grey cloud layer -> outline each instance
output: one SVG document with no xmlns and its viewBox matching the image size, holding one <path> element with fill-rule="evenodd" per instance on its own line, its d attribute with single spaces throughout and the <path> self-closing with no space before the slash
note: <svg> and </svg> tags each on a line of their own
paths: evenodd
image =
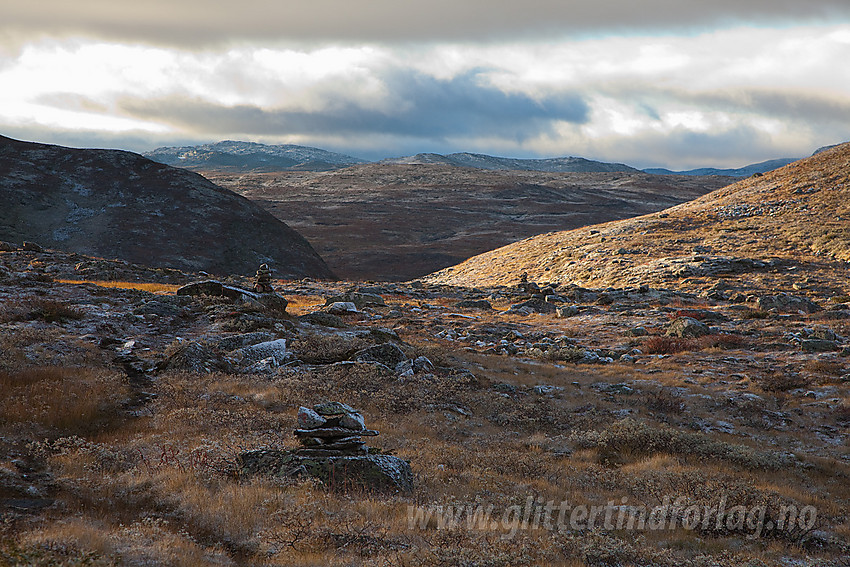
<svg viewBox="0 0 850 567">
<path fill-rule="evenodd" d="M 569 93 L 535 100 L 526 95 L 506 93 L 481 83 L 479 72 L 470 72 L 445 81 L 410 70 L 398 69 L 381 78 L 393 96 L 381 109 L 367 108 L 345 97 L 343 93 L 325 93 L 325 103 L 320 110 L 276 110 L 247 105 L 225 106 L 207 101 L 173 98 L 147 101 L 130 99 L 124 101 L 121 108 L 134 117 L 169 123 L 199 134 L 223 134 L 231 132 L 259 135 L 337 135 L 350 137 L 367 136 L 376 134 L 428 139 L 499 136 L 519 142 L 549 130 L 555 122 L 585 123 L 590 109 L 581 97 Z"/>
<path fill-rule="evenodd" d="M 7 2 L 3 9 L 3 25 L 8 32 L 31 38 L 34 34 L 86 34 L 113 39 L 187 45 L 245 40 L 324 41 L 396 41 L 483 40 L 546 33 L 617 31 L 636 29 L 692 28 L 746 22 L 758 25 L 783 21 L 798 23 L 850 17 L 850 4 L 845 0 L 656 0 L 629 1 L 619 0 L 572 1 L 554 0 L 497 1 L 491 0 L 431 0 L 427 2 L 403 0 L 313 0 L 309 2 L 292 2 L 276 0 L 150 0 L 131 2 L 108 0 L 40 0 L 36 2 Z"/>
</svg>

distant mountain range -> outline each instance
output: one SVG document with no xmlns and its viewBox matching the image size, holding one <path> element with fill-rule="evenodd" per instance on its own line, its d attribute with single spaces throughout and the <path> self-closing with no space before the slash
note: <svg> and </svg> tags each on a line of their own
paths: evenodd
<svg viewBox="0 0 850 567">
<path fill-rule="evenodd" d="M 525 159 L 496 157 L 482 154 L 468 153 L 463 152 L 446 155 L 430 153 L 423 153 L 412 156 L 386 159 L 378 163 L 393 164 L 436 164 L 492 170 L 542 171 L 547 172 L 638 172 L 635 168 L 619 163 L 608 163 L 590 160 L 578 157 L 568 157 L 541 159 Z"/>
<path fill-rule="evenodd" d="M 413 165 L 425 164 L 475 168 L 484 170 L 562 172 L 637 172 L 642 170 L 620 163 L 609 163 L 577 157 L 566 157 L 539 159 L 527 159 L 500 157 L 464 152 L 445 155 L 434 153 L 420 153 L 415 155 L 385 159 L 375 162 L 317 148 L 292 144 L 280 145 L 268 145 L 250 142 L 224 141 L 218 143 L 180 147 L 161 147 L 142 155 L 163 164 L 197 170 L 240 171 L 251 172 L 282 171 L 330 171 L 366 163 Z M 780 168 L 799 158 L 780 158 L 732 169 L 702 168 L 680 171 L 674 171 L 663 168 L 649 168 L 641 171 L 657 175 L 719 176 L 746 177 Z"/>
<path fill-rule="evenodd" d="M 650 168 L 642 170 L 647 173 L 659 175 L 674 175 L 707 176 L 716 175 L 738 177 L 748 177 L 758 173 L 765 173 L 785 166 L 797 160 L 799 158 L 782 158 L 749 165 L 744 167 L 731 169 L 705 168 L 701 168 L 684 171 L 673 171 L 661 168 Z"/>
<path fill-rule="evenodd" d="M 358 158 L 317 148 L 290 144 L 284 145 L 268 145 L 250 142 L 230 141 L 224 141 L 216 143 L 195 146 L 173 147 L 161 147 L 143 154 L 147 158 L 168 165 L 192 169 L 236 170 L 245 171 L 274 171 L 289 170 L 322 171 L 338 169 L 367 162 Z"/>
</svg>

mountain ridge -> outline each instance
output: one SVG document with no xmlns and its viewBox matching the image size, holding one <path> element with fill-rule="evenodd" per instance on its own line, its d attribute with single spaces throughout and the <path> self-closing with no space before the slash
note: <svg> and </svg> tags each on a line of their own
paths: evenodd
<svg viewBox="0 0 850 567">
<path fill-rule="evenodd" d="M 699 168 L 681 171 L 674 171 L 664 168 L 648 168 L 643 170 L 644 172 L 659 175 L 678 175 L 701 176 L 717 175 L 733 177 L 748 177 L 755 174 L 762 174 L 785 166 L 798 160 L 798 158 L 778 158 L 737 168 Z"/>
<path fill-rule="evenodd" d="M 572 283 L 594 287 L 642 285 L 671 285 L 671 280 L 688 281 L 701 286 L 699 275 L 736 274 L 736 270 L 774 265 L 764 259 L 776 258 L 787 267 L 771 275 L 752 276 L 767 289 L 790 289 L 798 268 L 829 275 L 831 280 L 842 281 L 850 258 L 850 150 L 849 142 L 757 177 L 749 178 L 657 213 L 565 231 L 541 234 L 474 257 L 460 264 L 429 275 L 422 280 L 431 283 L 465 286 L 507 285 L 517 283 L 525 273 L 530 281 Z"/>
<path fill-rule="evenodd" d="M 638 172 L 636 168 L 620 163 L 610 163 L 591 160 L 579 157 L 568 157 L 533 159 L 499 157 L 467 152 L 460 152 L 446 155 L 433 153 L 422 153 L 410 156 L 380 160 L 379 164 L 408 165 L 437 164 L 461 167 L 470 167 L 487 170 L 500 170 L 564 172 Z"/>
<path fill-rule="evenodd" d="M 366 162 L 366 160 L 318 148 L 293 144 L 271 145 L 249 142 L 227 140 L 215 143 L 190 146 L 160 147 L 142 154 L 150 159 L 173 166 L 195 169 L 229 169 L 266 171 L 285 170 L 297 170 L 320 171 L 337 169 Z"/>
</svg>

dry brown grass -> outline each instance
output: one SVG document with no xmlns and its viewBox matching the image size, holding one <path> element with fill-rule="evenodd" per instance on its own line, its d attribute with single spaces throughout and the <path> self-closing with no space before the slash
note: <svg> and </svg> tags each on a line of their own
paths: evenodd
<svg viewBox="0 0 850 567">
<path fill-rule="evenodd" d="M 694 345 L 692 340 L 677 337 L 657 336 L 646 339 L 641 345 L 641 351 L 646 354 L 673 354 L 693 349 Z"/>
<path fill-rule="evenodd" d="M 174 293 L 181 286 L 177 285 L 149 282 L 129 282 L 115 281 L 93 280 L 85 280 L 57 279 L 56 282 L 68 284 L 93 284 L 98 286 L 107 288 L 130 289 L 144 291 L 161 294 L 165 293 L 170 294 Z"/>
<path fill-rule="evenodd" d="M 0 371 L 0 422 L 5 425 L 34 423 L 47 428 L 54 434 L 73 434 L 91 432 L 106 428 L 118 418 L 117 414 L 128 393 L 121 377 L 109 371 L 86 368 L 70 368 L 48 366 L 28 368 L 16 371 Z"/>
<path fill-rule="evenodd" d="M 797 374 L 784 372 L 770 372 L 763 375 L 757 376 L 755 380 L 756 385 L 762 390 L 768 392 L 785 392 L 796 389 L 808 387 L 811 382 L 808 378 Z"/>
<path fill-rule="evenodd" d="M 0 311 L 0 322 L 29 321 L 37 320 L 52 323 L 62 323 L 72 320 L 84 318 L 85 314 L 82 310 L 65 302 L 46 298 L 32 298 L 21 301 L 14 301 L 5 303 Z"/>
<path fill-rule="evenodd" d="M 695 338 L 684 338 L 665 336 L 655 336 L 647 339 L 641 343 L 641 350 L 646 354 L 674 354 L 687 351 L 708 349 L 712 348 L 729 349 L 741 348 L 747 344 L 746 338 L 739 335 L 724 333 L 717 333 Z"/>
</svg>

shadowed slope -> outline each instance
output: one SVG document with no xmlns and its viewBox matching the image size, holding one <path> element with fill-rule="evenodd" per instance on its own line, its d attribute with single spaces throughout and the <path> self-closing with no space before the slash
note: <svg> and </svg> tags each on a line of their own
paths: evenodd
<svg viewBox="0 0 850 567">
<path fill-rule="evenodd" d="M 83 150 L 17 141 L 0 136 L 0 194 L 4 203 L 0 215 L 0 239 L 15 241 L 32 240 L 44 246 L 97 256 L 121 259 L 151 266 L 207 271 L 220 274 L 253 272 L 260 263 L 269 263 L 280 278 L 332 278 L 333 274 L 302 236 L 252 202 L 214 184 L 197 174 L 163 165 L 129 152 L 110 150 Z"/>
</svg>

